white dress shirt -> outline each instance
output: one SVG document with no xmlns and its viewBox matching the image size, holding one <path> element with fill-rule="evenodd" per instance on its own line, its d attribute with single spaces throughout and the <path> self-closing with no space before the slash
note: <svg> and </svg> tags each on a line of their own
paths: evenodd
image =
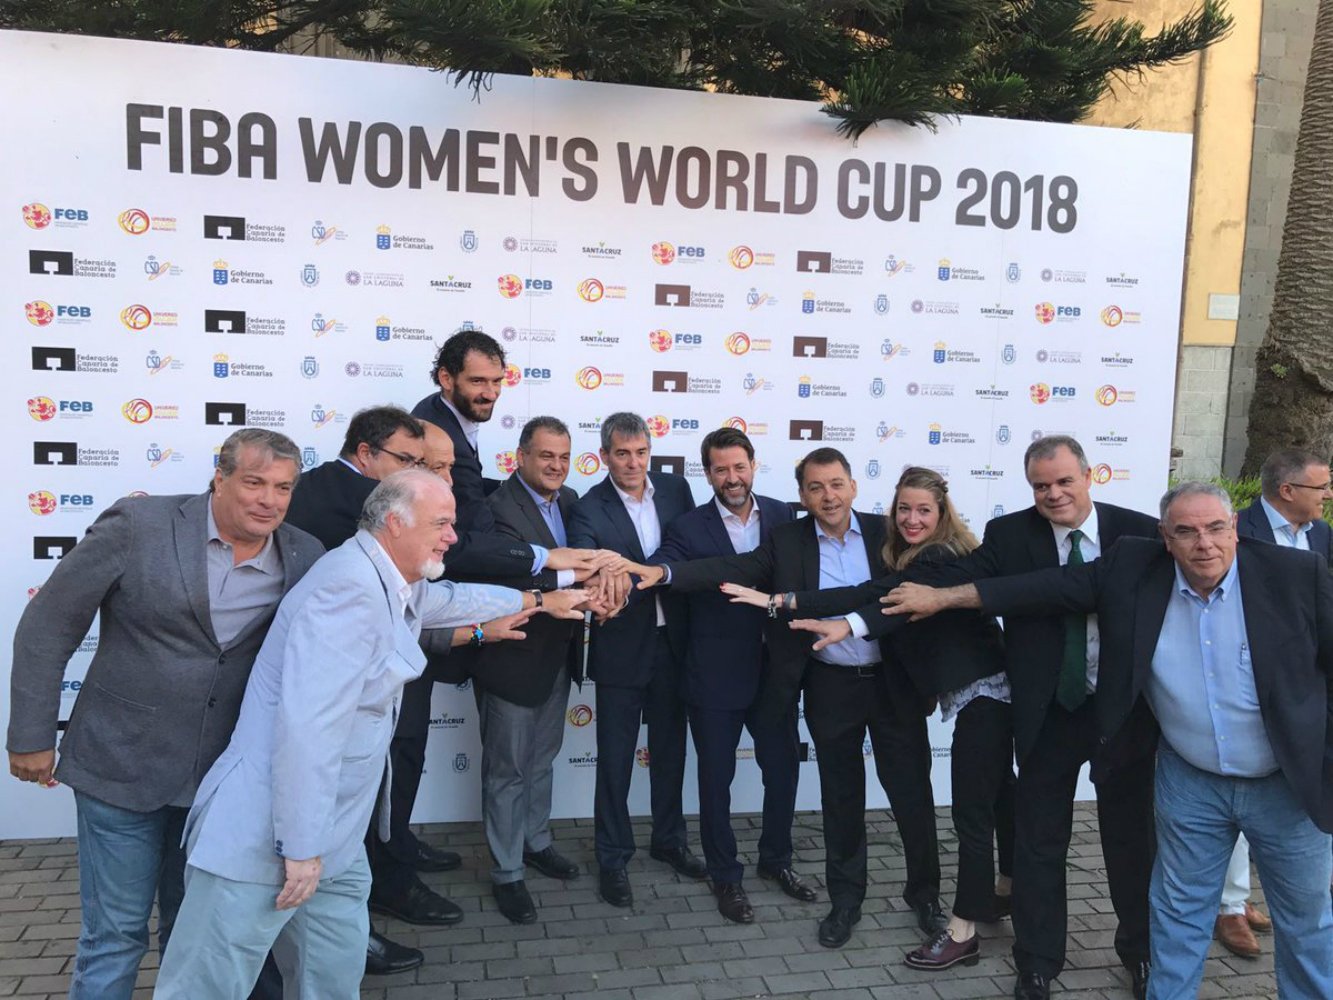
<svg viewBox="0 0 1333 1000">
<path fill-rule="evenodd" d="M 742 521 L 738 514 L 733 511 L 715 497 L 714 503 L 720 515 L 725 529 L 736 554 L 742 554 L 752 551 L 758 547 L 761 539 L 760 508 L 756 498 L 752 503 L 748 520 Z"/>
<path fill-rule="evenodd" d="M 641 546 L 645 560 L 649 559 L 661 545 L 662 531 L 654 500 L 655 488 L 651 478 L 646 478 L 642 498 L 636 498 L 625 492 L 611 479 L 611 484 L 620 498 L 629 517 Z M 660 596 L 655 596 L 657 627 L 665 626 L 665 616 Z"/>
</svg>

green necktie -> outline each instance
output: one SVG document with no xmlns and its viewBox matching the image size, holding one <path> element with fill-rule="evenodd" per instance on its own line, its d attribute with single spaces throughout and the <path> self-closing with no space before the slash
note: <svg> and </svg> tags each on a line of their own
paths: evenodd
<svg viewBox="0 0 1333 1000">
<path fill-rule="evenodd" d="M 1067 710 L 1073 712 L 1086 701 L 1087 653 L 1087 616 L 1082 614 L 1071 614 L 1066 616 L 1063 661 L 1056 695 L 1058 703 Z M 1084 535 L 1081 530 L 1076 529 L 1068 535 L 1071 548 L 1066 565 L 1080 565 L 1085 562 L 1079 545 Z"/>
</svg>

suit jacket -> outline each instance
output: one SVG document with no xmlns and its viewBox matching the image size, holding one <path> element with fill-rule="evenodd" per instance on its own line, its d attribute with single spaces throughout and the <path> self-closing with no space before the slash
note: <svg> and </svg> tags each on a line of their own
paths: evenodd
<svg viewBox="0 0 1333 1000">
<path fill-rule="evenodd" d="M 631 590 L 628 606 L 615 618 L 592 628 L 588 656 L 588 676 L 597 684 L 626 687 L 645 687 L 651 676 L 653 661 L 653 638 L 656 626 L 656 597 L 662 597 L 672 651 L 678 656 L 683 656 L 688 612 L 683 600 L 671 594 Z M 608 475 L 576 503 L 566 530 L 570 547 L 610 549 L 643 564 L 655 554 L 644 552 L 625 507 Z M 693 497 L 685 478 L 672 474 L 653 472 L 649 474 L 655 490 L 654 501 L 664 540 L 673 520 L 694 507 Z"/>
<path fill-rule="evenodd" d="M 427 663 L 418 643 L 419 629 L 452 627 L 520 610 L 521 594 L 504 588 L 418 581 L 410 586 L 409 605 L 416 615 L 408 622 L 399 603 L 402 578 L 373 536 L 363 530 L 319 561 L 284 599 L 256 659 L 232 739 L 203 781 L 186 824 L 190 865 L 232 880 L 277 885 L 284 881 L 283 858 L 322 858 L 324 878 L 337 876 L 360 854 L 378 792 L 388 793 L 387 756 L 403 684 L 419 676 Z M 387 840 L 389 811 L 386 800 L 380 814 L 380 837 Z"/>
<path fill-rule="evenodd" d="M 1059 557 L 1051 524 L 1033 507 L 988 521 L 981 546 L 965 557 L 949 563 L 926 563 L 872 582 L 852 595 L 847 589 L 800 595 L 797 610 L 802 616 L 821 617 L 846 611 L 854 599 L 865 601 L 857 610 L 866 623 L 871 636 L 884 636 L 907 624 L 903 617 L 882 615 L 878 599 L 905 579 L 937 586 L 948 586 L 998 576 L 1059 566 Z M 1065 620 L 1063 614 L 1010 616 L 1004 622 L 1005 666 L 1012 688 L 1016 754 L 1020 766 L 1034 746 L 1055 692 L 1063 659 Z M 1103 553 L 1121 536 L 1156 537 L 1156 521 L 1149 516 L 1109 504 L 1097 503 L 1100 548 Z"/>
<path fill-rule="evenodd" d="M 767 658 L 763 637 L 766 614 L 760 609 L 732 603 L 717 591 L 699 591 L 687 595 L 689 611 L 685 658 L 685 698 L 690 704 L 722 709 L 745 709 L 756 700 Z M 710 500 L 675 519 L 653 561 L 672 563 L 715 556 L 737 555 L 714 499 Z M 761 546 L 777 526 L 791 522 L 795 517 L 785 503 L 757 495 Z"/>
<path fill-rule="evenodd" d="M 538 615 L 523 628 L 528 638 L 520 642 L 505 642 L 492 647 L 484 647 L 469 665 L 469 671 L 479 689 L 518 705 L 533 707 L 543 704 L 550 695 L 561 668 L 565 667 L 571 680 L 582 683 L 584 623 Z M 553 548 L 558 544 L 532 497 L 515 473 L 487 497 L 498 535 Z M 567 530 L 577 495 L 571 488 L 562 486 L 558 498 L 558 505 Z"/>
<path fill-rule="evenodd" d="M 820 579 L 820 555 L 813 516 L 778 525 L 759 548 L 750 553 L 670 564 L 673 590 L 687 592 L 713 588 L 723 582 L 733 582 L 774 592 L 818 590 Z M 765 633 L 771 665 L 755 705 L 766 721 L 777 722 L 797 704 L 814 638 L 808 633 L 791 631 L 785 620 L 765 619 Z M 881 555 L 885 537 L 883 517 L 859 511 L 855 513 L 860 526 L 872 579 L 887 572 Z"/>
<path fill-rule="evenodd" d="M 1237 533 L 1242 537 L 1275 544 L 1274 532 L 1260 501 L 1256 499 L 1252 504 L 1237 514 Z M 1319 553 L 1333 566 L 1333 530 L 1324 520 L 1317 520 L 1312 523 L 1308 536 L 1310 550 Z"/>
<path fill-rule="evenodd" d="M 301 474 L 289 506 L 286 522 L 316 537 L 327 550 L 335 549 L 355 534 L 364 503 L 378 484 L 378 480 L 365 476 L 342 461 L 335 459 Z"/>
<path fill-rule="evenodd" d="M 191 496 L 158 496 L 120 500 L 99 517 L 25 609 L 14 637 L 8 750 L 21 753 L 49 749 L 55 744 L 63 674 L 69 661 L 100 610 L 99 640 L 60 747 L 59 780 L 118 807 L 149 812 L 193 791 L 231 737 L 249 673 L 278 603 L 265 610 L 225 646 L 218 643 L 212 628 L 206 558 L 209 493 Z M 283 590 L 293 588 L 324 550 L 314 538 L 284 522 L 274 534 L 284 573 Z"/>
<path fill-rule="evenodd" d="M 1316 825 L 1333 833 L 1333 587 L 1325 560 L 1317 555 L 1241 538 L 1237 552 L 1240 592 L 1260 711 L 1278 766 Z M 1160 541 L 1123 538 L 1092 563 L 1019 576 L 976 581 L 985 608 L 997 614 L 1029 615 L 1056 612 L 1097 612 L 1101 643 L 1096 715 L 1102 742 L 1118 739 L 1137 706 L 1145 706 L 1144 693 L 1175 578 L 1175 562 Z"/>
</svg>

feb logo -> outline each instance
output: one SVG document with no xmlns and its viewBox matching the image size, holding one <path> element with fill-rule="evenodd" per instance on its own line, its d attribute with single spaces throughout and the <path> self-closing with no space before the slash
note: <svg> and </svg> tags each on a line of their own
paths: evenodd
<svg viewBox="0 0 1333 1000">
<path fill-rule="evenodd" d="M 724 427 L 739 431 L 744 434 L 748 432 L 748 424 L 744 419 L 738 416 L 733 416 L 724 421 L 722 425 Z"/>
<path fill-rule="evenodd" d="M 673 338 L 670 332 L 664 329 L 658 329 L 651 331 L 648 335 L 649 345 L 655 352 L 662 353 L 672 350 L 673 345 Z"/>
<path fill-rule="evenodd" d="M 660 265 L 669 265 L 676 259 L 676 251 L 674 245 L 668 242 L 655 242 L 651 248 L 651 255 L 654 262 Z"/>
<path fill-rule="evenodd" d="M 603 283 L 595 278 L 589 278 L 580 282 L 577 286 L 577 295 L 586 302 L 598 302 L 604 297 L 605 291 Z"/>
<path fill-rule="evenodd" d="M 37 230 L 45 229 L 52 222 L 52 213 L 46 205 L 39 203 L 32 203 L 22 206 L 22 214 L 23 220 L 28 227 Z"/>
<path fill-rule="evenodd" d="M 55 310 L 49 303 L 41 300 L 35 300 L 25 304 L 25 317 L 30 324 L 41 327 L 47 326 L 54 320 Z"/>
<path fill-rule="evenodd" d="M 595 452 L 584 452 L 578 456 L 574 464 L 575 469 L 582 475 L 587 476 L 593 475 L 600 471 L 601 465 L 599 457 Z"/>
<path fill-rule="evenodd" d="M 53 514 L 57 508 L 57 500 L 54 494 L 45 490 L 39 490 L 28 494 L 28 505 L 32 513 L 41 516 Z"/>
<path fill-rule="evenodd" d="M 27 408 L 31 418 L 40 422 L 45 422 L 54 418 L 57 413 L 57 407 L 55 403 L 50 397 L 40 396 L 27 399 Z"/>
<path fill-rule="evenodd" d="M 598 368 L 591 366 L 587 366 L 578 370 L 575 374 L 575 382 L 582 388 L 586 390 L 594 390 L 602 386 L 603 376 Z"/>
<path fill-rule="evenodd" d="M 646 769 L 650 763 L 650 758 L 649 749 L 645 746 L 641 746 L 636 749 L 635 755 L 635 759 L 638 766 Z"/>
<path fill-rule="evenodd" d="M 577 728 L 581 728 L 590 724 L 593 720 L 593 710 L 588 706 L 583 704 L 579 704 L 569 708 L 567 712 L 567 719 L 570 725 Z"/>
<path fill-rule="evenodd" d="M 739 356 L 748 353 L 751 347 L 751 339 L 743 332 L 738 331 L 729 335 L 724 342 L 725 346 L 729 353 Z"/>
<path fill-rule="evenodd" d="M 508 450 L 496 454 L 495 459 L 496 468 L 501 474 L 511 475 L 518 470 L 518 462 L 516 454 L 513 450 Z"/>
<path fill-rule="evenodd" d="M 119 227 L 125 232 L 131 235 L 141 235 L 149 230 L 151 225 L 150 218 L 146 212 L 137 208 L 131 208 L 120 213 L 117 220 Z"/>
<path fill-rule="evenodd" d="M 141 304 L 133 304 L 124 308 L 120 314 L 121 323 L 127 328 L 133 331 L 141 331 L 148 328 L 152 322 L 152 313 L 147 307 Z"/>
<path fill-rule="evenodd" d="M 512 388 L 518 385 L 522 379 L 522 373 L 519 367 L 511 363 L 505 365 L 503 376 L 504 384 L 506 388 Z"/>
<path fill-rule="evenodd" d="M 660 415 L 655 415 L 644 420 L 651 437 L 656 438 L 660 438 L 664 436 L 669 432 L 670 426 L 670 422 L 667 417 Z"/>
<path fill-rule="evenodd" d="M 1100 405 L 1108 407 L 1114 405 L 1118 399 L 1119 393 L 1114 385 L 1107 384 L 1098 388 L 1095 393 L 1096 400 Z"/>
<path fill-rule="evenodd" d="M 497 279 L 498 290 L 502 297 L 509 299 L 513 299 L 521 295 L 523 288 L 523 281 L 516 275 L 511 273 L 502 275 Z"/>
<path fill-rule="evenodd" d="M 1119 307 L 1115 305 L 1109 305 L 1101 310 L 1100 314 L 1100 318 L 1104 325 L 1108 327 L 1115 327 L 1121 324 L 1124 318 L 1123 310 Z"/>
<path fill-rule="evenodd" d="M 1050 400 L 1051 396 L 1051 390 L 1049 384 L 1042 382 L 1030 384 L 1029 392 L 1030 398 L 1033 403 L 1039 404 L 1044 404 Z"/>
<path fill-rule="evenodd" d="M 1112 479 L 1112 468 L 1107 464 L 1101 463 L 1093 467 L 1092 472 L 1092 481 L 1098 485 L 1104 485 Z"/>
<path fill-rule="evenodd" d="M 142 398 L 133 398 L 124 403 L 121 409 L 122 414 L 130 423 L 141 424 L 150 420 L 153 414 L 153 408 L 150 402 Z"/>
<path fill-rule="evenodd" d="M 739 245 L 731 249 L 728 255 L 728 259 L 730 263 L 734 268 L 742 270 L 747 269 L 754 264 L 755 256 L 753 251 L 750 247 L 743 245 Z"/>
<path fill-rule="evenodd" d="M 1040 302 L 1034 307 L 1035 317 L 1039 323 L 1044 325 L 1052 323 L 1055 319 L 1056 313 L 1054 304 L 1047 302 Z"/>
</svg>

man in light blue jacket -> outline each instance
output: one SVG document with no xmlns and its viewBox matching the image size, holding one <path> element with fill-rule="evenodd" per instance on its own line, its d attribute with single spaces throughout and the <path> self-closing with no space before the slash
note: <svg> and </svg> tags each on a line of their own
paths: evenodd
<svg viewBox="0 0 1333 1000">
<path fill-rule="evenodd" d="M 384 774 L 402 686 L 422 673 L 426 661 L 418 642 L 420 631 L 466 625 L 473 642 L 523 638 L 515 629 L 533 613 L 537 596 L 506 588 L 427 582 L 443 573 L 443 556 L 454 539 L 455 503 L 450 489 L 438 476 L 409 470 L 387 477 L 366 500 L 358 534 L 318 562 L 282 602 L 251 674 L 232 741 L 204 779 L 186 824 L 188 862 L 185 899 L 159 974 L 155 997 L 228 1000 L 246 995 L 271 947 L 290 997 L 348 1000 L 358 997 L 368 930 L 366 902 L 371 882 L 362 842 Z M 573 618 L 582 591 L 544 594 L 543 611 Z M 381 836 L 387 836 L 388 808 L 382 810 Z"/>
</svg>

